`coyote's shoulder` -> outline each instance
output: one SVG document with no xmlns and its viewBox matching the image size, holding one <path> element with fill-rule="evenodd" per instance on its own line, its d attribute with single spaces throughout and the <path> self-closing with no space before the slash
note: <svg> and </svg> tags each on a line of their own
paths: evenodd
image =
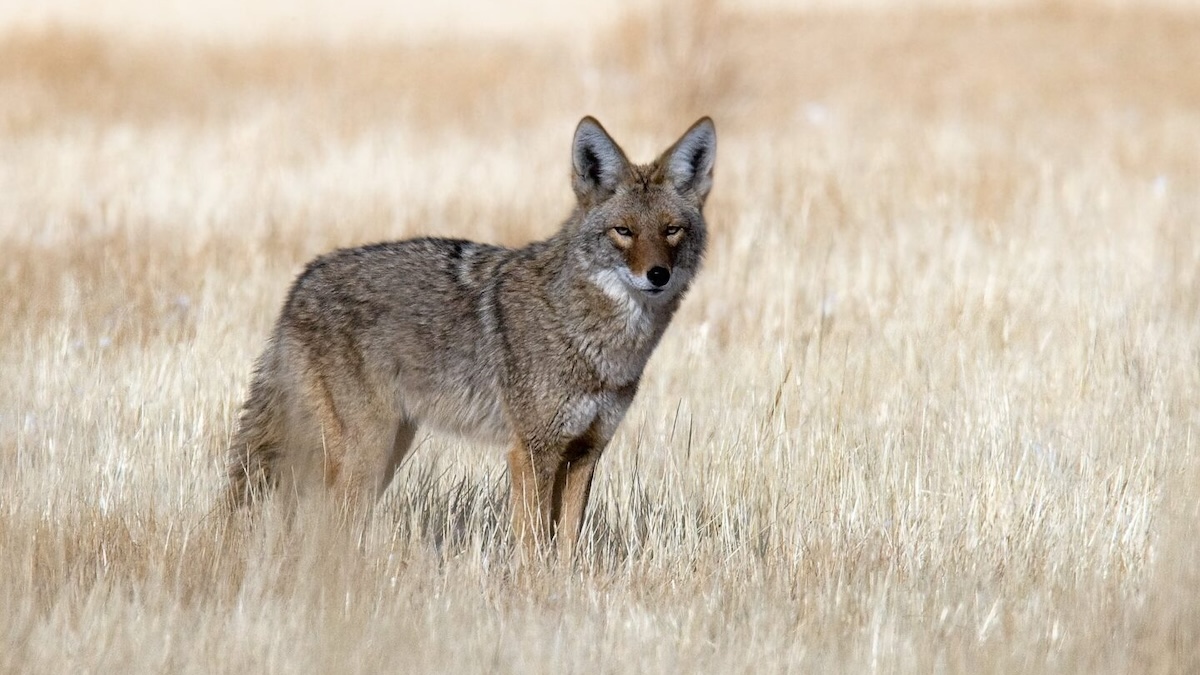
<svg viewBox="0 0 1200 675">
<path fill-rule="evenodd" d="M 270 342 L 259 362 L 231 450 L 231 496 L 236 503 L 281 482 L 301 493 L 316 485 L 331 486 L 348 499 L 367 498 L 386 487 L 421 425 L 511 445 L 515 526 L 527 541 L 549 537 L 558 522 L 572 544 L 578 533 L 593 465 L 629 406 L 644 368 L 701 263 L 707 234 L 702 208 L 710 187 L 716 137 L 711 121 L 703 118 L 653 164 L 634 166 L 598 123 L 586 117 L 577 128 L 572 154 L 577 207 L 556 235 L 521 248 L 507 248 L 457 239 L 421 238 L 338 250 L 311 261 L 291 287 Z"/>
</svg>

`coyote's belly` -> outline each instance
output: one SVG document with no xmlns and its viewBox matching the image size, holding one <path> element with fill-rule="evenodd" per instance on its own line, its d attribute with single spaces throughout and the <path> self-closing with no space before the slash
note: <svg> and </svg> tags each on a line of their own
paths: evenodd
<svg viewBox="0 0 1200 675">
<path fill-rule="evenodd" d="M 400 402 L 407 415 L 420 425 L 430 427 L 436 430 L 491 443 L 505 443 L 511 440 L 512 432 L 505 415 L 498 388 L 494 380 L 477 376 L 459 379 L 453 378 L 441 378 L 430 386 L 406 387 L 401 383 Z"/>
</svg>

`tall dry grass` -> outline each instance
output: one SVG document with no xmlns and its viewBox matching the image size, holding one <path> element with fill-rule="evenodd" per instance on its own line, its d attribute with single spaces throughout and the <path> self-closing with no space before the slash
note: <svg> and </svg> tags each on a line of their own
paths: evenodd
<svg viewBox="0 0 1200 675">
<path fill-rule="evenodd" d="M 0 41 L 0 589 L 0 666 L 5 672 L 777 671 L 1188 672 L 1199 669 L 1200 473 L 1195 457 L 1200 415 L 1200 74 L 1200 15 L 1186 9 L 1098 10 L 1066 3 L 981 11 L 740 11 L 705 2 L 639 10 L 600 26 L 523 38 L 204 41 L 67 28 L 8 32 Z M 635 404 L 600 466 L 585 554 L 577 565 L 518 569 L 511 560 L 501 453 L 441 436 L 424 437 L 362 539 L 317 507 L 288 522 L 269 506 L 253 531 L 231 529 L 207 515 L 221 484 L 221 456 L 253 362 L 290 278 L 307 258 L 341 244 L 436 233 L 517 244 L 552 233 L 570 205 L 566 154 L 574 122 L 595 113 L 637 158 L 646 158 L 703 113 L 715 115 L 721 140 L 708 265 L 651 364 Z"/>
</svg>

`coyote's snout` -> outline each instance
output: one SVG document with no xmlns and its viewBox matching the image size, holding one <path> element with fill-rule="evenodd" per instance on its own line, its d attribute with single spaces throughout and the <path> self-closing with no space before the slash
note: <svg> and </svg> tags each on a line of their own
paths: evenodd
<svg viewBox="0 0 1200 675">
<path fill-rule="evenodd" d="M 238 506 L 274 487 L 299 494 L 328 487 L 351 504 L 369 502 L 386 489 L 421 425 L 509 445 L 513 530 L 529 550 L 557 536 L 560 548 L 573 549 L 580 532 L 595 464 L 632 401 L 645 365 L 700 266 L 707 236 L 702 209 L 711 187 L 717 137 L 711 119 L 702 118 L 652 164 L 634 165 L 595 119 L 580 121 L 572 145 L 573 185 L 578 204 L 557 234 L 518 250 L 454 239 L 422 238 L 339 250 L 312 260 L 293 283 L 265 352 L 260 356 L 229 453 L 230 501 Z"/>
</svg>

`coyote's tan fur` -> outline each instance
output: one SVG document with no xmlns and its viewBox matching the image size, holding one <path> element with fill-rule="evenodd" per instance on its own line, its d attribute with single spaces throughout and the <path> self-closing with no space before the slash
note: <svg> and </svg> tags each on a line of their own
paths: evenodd
<svg viewBox="0 0 1200 675">
<path fill-rule="evenodd" d="M 513 530 L 529 550 L 557 535 L 560 548 L 572 551 L 580 534 L 595 464 L 632 401 L 645 366 L 700 265 L 707 235 L 702 209 L 711 186 L 716 140 L 712 120 L 702 118 L 652 164 L 634 166 L 597 121 L 589 117 L 579 123 L 572 143 L 573 185 L 578 204 L 558 233 L 516 250 L 461 240 L 424 238 L 339 250 L 313 260 L 293 283 L 267 348 L 258 362 L 229 455 L 230 500 L 239 505 L 271 487 L 284 487 L 299 494 L 324 485 L 351 503 L 366 504 L 387 487 L 421 425 L 509 445 Z"/>
</svg>

